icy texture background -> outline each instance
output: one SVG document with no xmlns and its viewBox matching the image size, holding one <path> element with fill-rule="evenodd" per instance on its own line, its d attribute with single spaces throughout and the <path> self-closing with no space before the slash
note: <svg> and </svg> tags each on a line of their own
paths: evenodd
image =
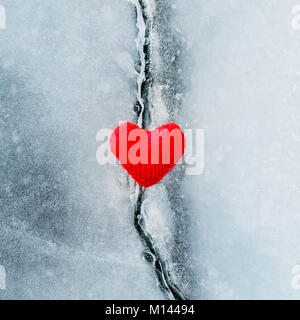
<svg viewBox="0 0 300 320">
<path fill-rule="evenodd" d="M 292 277 L 291 270 L 300 260 L 299 232 L 300 220 L 300 126 L 299 94 L 300 84 L 300 30 L 292 30 L 292 7 L 300 3 L 288 0 L 221 0 L 188 0 L 176 2 L 176 23 L 185 40 L 184 66 L 187 88 L 183 108 L 189 127 L 205 128 L 205 170 L 203 176 L 185 177 L 185 199 L 193 220 L 193 232 L 194 262 L 196 266 L 199 285 L 194 295 L 210 299 L 236 298 L 240 299 L 291 298 L 299 299 L 300 293 L 294 290 L 291 284 Z"/>
<path fill-rule="evenodd" d="M 121 120 L 133 119 L 132 107 L 135 101 L 135 85 L 134 62 L 137 58 L 135 43 L 135 17 L 133 7 L 127 1 L 107 0 L 88 1 L 70 0 L 57 1 L 17 0 L 2 0 L 7 12 L 7 29 L 0 32 L 0 132 L 1 164 L 0 179 L 0 262 L 7 270 L 7 291 L 0 291 L 0 298 L 29 299 L 33 298 L 152 299 L 163 297 L 156 283 L 153 271 L 141 258 L 143 247 L 134 229 L 128 189 L 115 168 L 99 166 L 96 161 L 96 152 L 100 143 L 95 140 L 97 131 L 103 128 L 112 128 Z"/>
<path fill-rule="evenodd" d="M 114 127 L 121 120 L 134 119 L 132 108 L 136 93 L 136 77 L 133 64 L 137 61 L 135 16 L 132 5 L 124 0 L 70 0 L 52 1 L 30 0 L 0 0 L 7 10 L 7 30 L 0 30 L 0 261 L 7 271 L 7 290 L 0 290 L 0 299 L 62 298 L 119 299 L 159 299 L 164 297 L 156 285 L 154 271 L 141 258 L 143 247 L 134 229 L 130 197 L 132 189 L 117 168 L 98 166 L 95 155 L 99 144 L 95 139 L 98 129 Z M 220 299 L 299 298 L 299 292 L 292 288 L 292 268 L 300 262 L 299 228 L 300 224 L 300 113 L 299 109 L 300 67 L 300 32 L 291 28 L 293 0 L 172 0 L 170 4 L 174 15 L 173 26 L 180 35 L 182 46 L 178 60 L 181 65 L 178 70 L 183 78 L 184 91 L 180 122 L 177 114 L 167 116 L 176 119 L 186 128 L 205 128 L 205 170 L 202 176 L 186 176 L 184 180 L 184 207 L 192 222 L 190 232 L 195 284 L 192 296 L 198 299 Z M 173 235 L 174 207 L 170 212 L 169 203 L 161 203 L 165 191 L 160 184 L 152 190 L 144 208 L 152 218 L 170 227 L 164 231 L 167 238 L 161 237 L 161 229 L 152 229 L 167 245 Z"/>
</svg>

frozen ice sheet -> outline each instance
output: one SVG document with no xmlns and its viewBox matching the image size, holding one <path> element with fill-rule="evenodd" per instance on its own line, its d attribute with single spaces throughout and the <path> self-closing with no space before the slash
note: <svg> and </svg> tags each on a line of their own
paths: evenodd
<svg viewBox="0 0 300 320">
<path fill-rule="evenodd" d="M 0 159 L 1 170 L 0 189 L 0 262 L 7 270 L 7 290 L 0 291 L 0 298 L 37 299 L 71 298 L 110 299 L 149 299 L 162 298 L 153 271 L 141 258 L 143 247 L 133 225 L 133 214 L 130 210 L 130 195 L 132 190 L 118 179 L 119 174 L 114 167 L 99 166 L 96 161 L 96 152 L 99 144 L 96 140 L 97 130 L 117 125 L 119 120 L 133 120 L 132 108 L 135 101 L 135 82 L 134 63 L 137 59 L 135 44 L 136 33 L 134 9 L 127 1 L 107 0 L 88 0 L 40 1 L 36 0 L 14 1 L 4 0 L 0 3 L 6 7 L 7 17 L 7 29 L 0 31 L 0 113 L 1 152 Z"/>
<path fill-rule="evenodd" d="M 253 1 L 231 0 L 206 0 L 176 1 L 176 24 L 185 41 L 184 60 L 184 71 L 187 88 L 183 104 L 184 116 L 189 127 L 205 129 L 205 170 L 203 176 L 185 177 L 185 194 L 186 204 L 192 216 L 194 259 L 198 277 L 198 287 L 194 296 L 208 299 L 219 299 L 230 298 L 243 299 L 300 298 L 300 292 L 293 290 L 291 270 L 300 260 L 299 234 L 300 216 L 300 179 L 299 108 L 300 32 L 292 28 L 292 9 L 296 1 L 257 0 Z"/>
</svg>

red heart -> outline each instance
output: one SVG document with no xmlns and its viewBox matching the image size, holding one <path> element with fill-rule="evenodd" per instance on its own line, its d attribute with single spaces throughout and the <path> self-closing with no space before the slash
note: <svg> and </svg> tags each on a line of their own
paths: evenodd
<svg viewBox="0 0 300 320">
<path fill-rule="evenodd" d="M 184 152 L 184 135 L 180 128 L 177 124 L 173 123 L 166 124 L 151 131 L 145 130 L 140 128 L 135 124 L 128 122 L 124 122 L 115 129 L 110 138 L 110 145 L 112 153 L 119 159 L 121 164 L 133 179 L 140 185 L 146 188 L 158 183 L 166 174 L 168 174 L 180 159 Z"/>
</svg>

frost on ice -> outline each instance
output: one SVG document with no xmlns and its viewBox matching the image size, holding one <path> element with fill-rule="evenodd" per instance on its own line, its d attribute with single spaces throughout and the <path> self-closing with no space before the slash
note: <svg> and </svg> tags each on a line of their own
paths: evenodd
<svg viewBox="0 0 300 320">
<path fill-rule="evenodd" d="M 152 48 L 153 84 L 150 94 L 152 104 L 151 115 L 153 128 L 167 121 L 175 121 L 184 128 L 205 129 L 205 171 L 201 176 L 186 176 L 182 167 L 178 167 L 163 183 L 146 192 L 142 208 L 144 222 L 163 258 L 169 262 L 170 277 L 190 298 L 219 299 L 299 298 L 298 267 L 300 262 L 299 229 L 300 192 L 299 177 L 299 142 L 300 34 L 296 24 L 295 1 L 257 0 L 250 1 L 230 0 L 197 0 L 175 1 L 151 0 L 153 16 Z M 21 299 L 77 298 L 106 299 L 159 299 L 164 297 L 156 282 L 155 271 L 141 257 L 145 247 L 138 237 L 133 221 L 134 186 L 126 174 L 118 167 L 97 165 L 95 154 L 99 145 L 94 137 L 100 128 L 114 128 L 120 120 L 136 121 L 133 107 L 136 103 L 138 74 L 140 57 L 136 45 L 137 33 L 136 16 L 132 2 L 118 0 L 82 1 L 77 0 L 16 2 L 3 0 L 9 24 L 4 31 L 0 14 L 0 204 L 0 264 L 6 267 L 6 290 L 0 290 L 0 298 Z"/>
</svg>

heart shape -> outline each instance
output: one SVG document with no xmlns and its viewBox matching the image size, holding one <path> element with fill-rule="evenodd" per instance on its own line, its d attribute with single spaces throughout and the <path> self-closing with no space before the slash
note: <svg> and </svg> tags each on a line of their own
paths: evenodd
<svg viewBox="0 0 300 320">
<path fill-rule="evenodd" d="M 174 166 L 178 163 L 184 152 L 184 135 L 180 128 L 177 124 L 173 123 L 166 124 L 151 131 L 139 128 L 137 125 L 129 122 L 125 122 L 116 127 L 110 138 L 110 147 L 112 152 L 120 162 L 123 167 L 134 180 L 140 185 L 147 188 L 156 184 L 167 174 L 171 171 Z"/>
</svg>

